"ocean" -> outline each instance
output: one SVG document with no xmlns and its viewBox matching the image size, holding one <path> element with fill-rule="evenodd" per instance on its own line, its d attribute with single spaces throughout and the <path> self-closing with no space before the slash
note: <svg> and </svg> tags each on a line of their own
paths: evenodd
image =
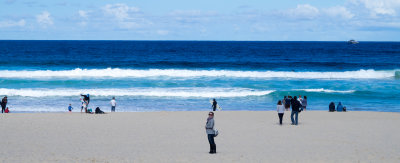
<svg viewBox="0 0 400 163">
<path fill-rule="evenodd" d="M 110 111 L 110 99 L 115 96 L 117 103 L 116 112 L 157 111 L 204 111 L 211 110 L 210 99 L 215 98 L 223 110 L 275 110 L 277 102 L 287 95 L 296 96 L 300 95 L 309 97 L 307 110 L 328 110 L 329 102 L 341 102 L 350 111 L 371 111 L 400 112 L 400 42 L 362 42 L 353 45 L 346 42 L 279 42 L 225 41 L 15 41 L 1 40 L 0 45 L 0 97 L 8 95 L 8 106 L 12 112 L 66 112 L 69 103 L 75 108 L 73 112 L 80 112 L 80 94 L 90 94 L 91 100 L 89 108 L 99 107 L 105 111 Z"/>
</svg>

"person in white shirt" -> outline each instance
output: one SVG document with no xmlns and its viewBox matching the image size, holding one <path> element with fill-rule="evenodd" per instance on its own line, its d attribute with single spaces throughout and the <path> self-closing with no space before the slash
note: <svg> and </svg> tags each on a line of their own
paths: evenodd
<svg viewBox="0 0 400 163">
<path fill-rule="evenodd" d="M 285 108 L 282 104 L 282 102 L 280 99 L 277 104 L 277 110 L 279 118 L 280 125 L 282 125 L 282 120 L 284 113 Z"/>
<path fill-rule="evenodd" d="M 115 112 L 115 108 L 117 104 L 116 103 L 115 98 L 114 96 L 110 102 L 111 106 L 111 112 Z"/>
</svg>

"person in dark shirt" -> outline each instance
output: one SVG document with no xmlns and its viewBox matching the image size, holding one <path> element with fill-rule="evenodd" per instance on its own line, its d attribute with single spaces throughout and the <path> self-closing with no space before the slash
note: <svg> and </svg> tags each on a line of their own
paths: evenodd
<svg viewBox="0 0 400 163">
<path fill-rule="evenodd" d="M 7 96 L 6 96 L 2 99 L 1 103 L 2 113 L 6 112 L 5 111 L 6 106 L 8 101 L 7 98 Z"/>
<path fill-rule="evenodd" d="M 213 111 L 216 111 L 217 105 L 217 103 L 215 99 L 213 99 L 212 106 Z"/>
<path fill-rule="evenodd" d="M 298 125 L 298 114 L 300 111 L 301 105 L 299 101 L 297 100 L 297 96 L 294 96 L 294 97 L 291 101 L 292 110 L 291 115 L 291 119 L 292 125 Z M 295 115 L 295 119 L 294 117 Z"/>
<path fill-rule="evenodd" d="M 329 112 L 334 112 L 335 110 L 335 103 L 333 102 L 332 101 L 329 105 Z"/>
</svg>

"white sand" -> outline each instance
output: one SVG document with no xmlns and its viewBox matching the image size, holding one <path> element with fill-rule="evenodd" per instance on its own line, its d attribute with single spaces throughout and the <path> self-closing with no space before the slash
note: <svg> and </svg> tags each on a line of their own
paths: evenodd
<svg viewBox="0 0 400 163">
<path fill-rule="evenodd" d="M 58 113 L 4 114 L 0 115 L 0 162 L 6 162 L 148 162 L 400 162 L 400 113 L 362 112 L 332 113 L 319 111 L 309 111 L 300 113 L 299 126 L 290 125 L 289 112 L 285 113 L 283 126 L 278 125 L 278 117 L 276 112 L 270 111 L 222 111 L 215 114 L 216 128 L 220 130 L 220 135 L 216 138 L 217 154 L 213 155 L 208 154 L 209 147 L 204 127 L 208 112 L 157 112 L 117 113 L 102 115 L 90 115 L 78 113 Z"/>
</svg>

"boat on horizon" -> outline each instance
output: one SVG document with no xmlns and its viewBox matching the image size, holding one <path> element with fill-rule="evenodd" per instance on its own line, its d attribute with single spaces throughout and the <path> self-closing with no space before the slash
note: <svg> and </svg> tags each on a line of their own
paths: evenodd
<svg viewBox="0 0 400 163">
<path fill-rule="evenodd" d="M 353 39 L 352 39 L 347 42 L 350 44 L 358 44 L 359 42 Z"/>
</svg>

